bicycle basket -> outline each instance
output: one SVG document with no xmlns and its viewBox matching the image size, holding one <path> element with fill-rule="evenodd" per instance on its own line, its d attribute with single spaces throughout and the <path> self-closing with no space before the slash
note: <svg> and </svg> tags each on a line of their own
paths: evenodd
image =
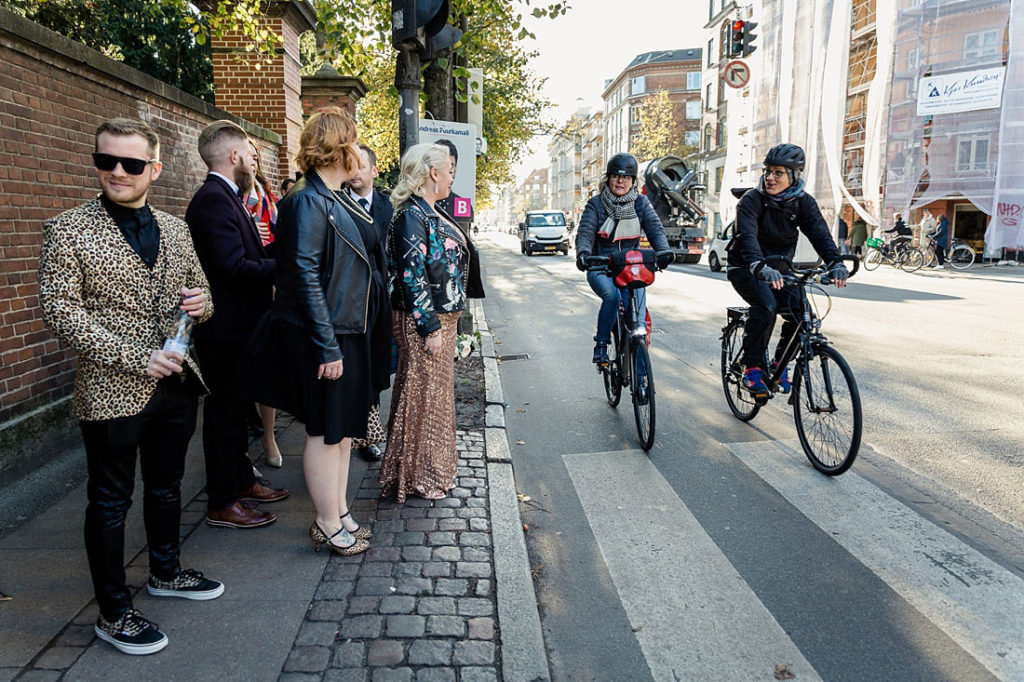
<svg viewBox="0 0 1024 682">
<path fill-rule="evenodd" d="M 609 273 L 614 279 L 615 285 L 620 288 L 632 289 L 643 288 L 653 283 L 656 259 L 655 252 L 650 250 L 639 250 L 618 251 L 614 252 L 610 255 Z"/>
<path fill-rule="evenodd" d="M 884 240 L 880 238 L 876 237 L 868 237 L 865 242 L 868 247 L 875 248 L 879 248 L 883 246 Z"/>
</svg>

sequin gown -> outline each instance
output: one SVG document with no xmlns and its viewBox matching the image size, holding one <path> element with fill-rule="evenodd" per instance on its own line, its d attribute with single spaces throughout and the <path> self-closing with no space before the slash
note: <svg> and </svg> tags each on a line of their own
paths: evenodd
<svg viewBox="0 0 1024 682">
<path fill-rule="evenodd" d="M 454 384 L 454 358 L 459 312 L 440 313 L 442 347 L 439 353 L 429 354 L 423 350 L 423 337 L 418 334 L 411 314 L 396 309 L 393 313 L 393 332 L 399 351 L 398 365 L 392 396 L 392 410 L 388 427 L 388 440 L 379 475 L 383 496 L 394 496 L 400 504 L 411 494 L 423 497 L 442 497 L 453 487 L 457 466 Z"/>
</svg>

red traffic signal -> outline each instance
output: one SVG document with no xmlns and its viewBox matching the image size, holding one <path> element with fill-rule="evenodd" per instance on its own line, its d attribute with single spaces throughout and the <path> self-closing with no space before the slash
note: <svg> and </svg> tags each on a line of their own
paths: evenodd
<svg viewBox="0 0 1024 682">
<path fill-rule="evenodd" d="M 733 22 L 730 35 L 729 56 L 736 57 L 743 55 L 745 31 L 745 22 L 742 20 L 737 20 Z"/>
</svg>

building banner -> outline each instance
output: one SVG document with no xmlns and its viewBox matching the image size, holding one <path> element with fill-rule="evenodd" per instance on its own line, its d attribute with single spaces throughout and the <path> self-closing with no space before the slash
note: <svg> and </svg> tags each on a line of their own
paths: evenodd
<svg viewBox="0 0 1024 682">
<path fill-rule="evenodd" d="M 925 76 L 920 79 L 917 94 L 917 116 L 928 116 L 998 108 L 1001 104 L 1005 71 L 1005 67 L 999 67 Z"/>
</svg>

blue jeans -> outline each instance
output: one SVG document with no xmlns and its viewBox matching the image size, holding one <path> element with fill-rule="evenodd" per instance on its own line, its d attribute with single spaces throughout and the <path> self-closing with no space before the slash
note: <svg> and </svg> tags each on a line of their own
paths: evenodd
<svg viewBox="0 0 1024 682">
<path fill-rule="evenodd" d="M 629 294 L 629 290 L 619 288 L 614 284 L 614 280 L 604 272 L 591 270 L 587 274 L 588 283 L 593 291 L 603 300 L 599 311 L 596 334 L 594 340 L 599 343 L 609 343 L 612 329 L 614 325 L 620 300 L 625 304 L 626 298 Z M 645 288 L 637 289 L 635 301 L 638 307 L 638 314 L 637 319 L 640 324 L 644 324 L 646 309 L 646 301 Z"/>
</svg>

